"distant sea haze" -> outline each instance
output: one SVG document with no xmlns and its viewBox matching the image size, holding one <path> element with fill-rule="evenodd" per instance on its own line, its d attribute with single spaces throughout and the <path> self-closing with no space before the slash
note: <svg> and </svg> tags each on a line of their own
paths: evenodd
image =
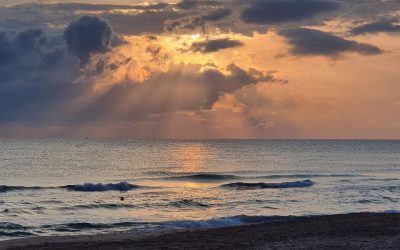
<svg viewBox="0 0 400 250">
<path fill-rule="evenodd" d="M 180 228 L 217 227 L 284 219 L 292 217 L 359 212 L 397 212 L 399 208 L 400 190 L 400 141 L 334 140 L 120 140 L 75 139 L 14 140 L 0 139 L 0 240 L 26 236 L 86 234 L 128 230 L 164 230 Z"/>
</svg>

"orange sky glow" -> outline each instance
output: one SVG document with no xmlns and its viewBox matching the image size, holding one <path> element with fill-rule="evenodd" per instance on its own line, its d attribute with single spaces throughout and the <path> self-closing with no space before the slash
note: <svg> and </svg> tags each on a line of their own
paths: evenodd
<svg viewBox="0 0 400 250">
<path fill-rule="evenodd" d="M 20 10 L 24 8 L 44 13 L 44 17 L 30 16 L 32 23 L 41 29 L 47 38 L 60 36 L 71 22 L 85 15 L 97 17 L 111 27 L 114 36 L 120 40 L 116 46 L 111 41 L 105 50 L 91 50 L 79 57 L 82 49 L 73 51 L 63 43 L 65 54 L 59 66 L 36 68 L 24 66 L 29 58 L 37 58 L 35 50 L 15 54 L 15 60 L 3 62 L 0 58 L 0 73 L 15 70 L 21 77 L 0 77 L 0 99 L 3 94 L 11 99 L 3 101 L 4 114 L 0 116 L 0 137 L 70 137 L 129 138 L 175 138 L 180 139 L 199 138 L 293 138 L 400 139 L 400 2 L 386 1 L 377 9 L 372 1 L 368 5 L 362 1 L 298 0 L 285 0 L 289 7 L 300 3 L 321 6 L 318 13 L 300 13 L 296 20 L 284 13 L 279 16 L 266 16 L 268 12 L 247 17 L 246 13 L 255 5 L 268 8 L 278 8 L 274 0 L 237 2 L 219 0 L 212 4 L 201 0 L 193 7 L 191 1 L 167 2 L 163 8 L 147 9 L 132 9 L 124 5 L 150 6 L 158 2 L 106 1 L 96 3 L 114 4 L 101 8 L 90 1 L 78 1 L 77 6 L 56 5 L 65 1 L 42 2 L 43 6 L 25 4 L 33 1 L 22 1 L 18 7 L 6 1 L 0 12 L 10 18 L 23 18 Z M 11 41 L 17 41 L 15 33 L 34 28 L 2 21 L 0 27 Z M 59 7 L 65 18 L 51 25 L 48 21 L 58 18 Z M 376 28 L 372 25 L 378 22 L 386 24 L 388 28 Z M 65 86 L 54 85 L 51 81 L 58 82 L 65 81 Z M 50 53 L 49 44 L 40 53 Z M 35 84 L 43 86 L 37 89 L 27 84 Z M 36 92 L 31 98 L 29 91 Z M 209 15 L 214 12 L 216 17 Z"/>
</svg>

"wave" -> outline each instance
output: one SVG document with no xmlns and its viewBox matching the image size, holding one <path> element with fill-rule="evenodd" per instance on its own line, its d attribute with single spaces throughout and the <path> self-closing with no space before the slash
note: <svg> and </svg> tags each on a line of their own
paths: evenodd
<svg viewBox="0 0 400 250">
<path fill-rule="evenodd" d="M 44 225 L 39 228 L 44 229 L 50 229 L 59 232 L 77 232 L 87 230 L 99 230 L 103 229 L 120 228 L 131 228 L 146 225 L 151 223 L 141 222 L 128 222 L 106 223 L 99 223 L 79 222 L 75 222 L 73 223 L 60 224 L 52 225 Z"/>
<path fill-rule="evenodd" d="M 24 226 L 19 224 L 6 222 L 0 222 L 0 230 L 25 230 L 29 228 L 29 227 Z"/>
<path fill-rule="evenodd" d="M 178 176 L 165 177 L 164 179 L 173 180 L 181 180 L 186 181 L 184 180 L 197 181 L 202 181 L 206 182 L 215 181 L 221 181 L 233 179 L 237 179 L 241 178 L 241 177 L 234 175 L 221 174 L 211 173 L 197 173 L 199 174 L 194 174 Z"/>
<path fill-rule="evenodd" d="M 363 175 L 355 174 L 275 174 L 273 175 L 262 176 L 261 178 L 279 179 L 282 178 L 315 178 L 322 177 L 320 178 L 329 177 L 339 177 L 337 178 L 344 177 L 359 177 Z"/>
<path fill-rule="evenodd" d="M 41 187 L 35 186 L 31 187 L 23 186 L 14 186 L 0 185 L 0 193 L 4 193 L 12 191 L 30 190 L 38 190 L 43 189 L 46 187 Z"/>
<path fill-rule="evenodd" d="M 212 205 L 202 203 L 197 201 L 195 201 L 191 199 L 181 199 L 183 200 L 173 201 L 175 202 L 170 202 L 169 205 L 180 208 L 191 207 L 207 208 L 211 206 Z"/>
<path fill-rule="evenodd" d="M 47 187 L 33 186 L 14 186 L 0 185 L 0 193 L 4 193 L 14 191 L 25 191 L 32 190 L 55 189 L 67 189 L 71 191 L 91 192 L 102 191 L 109 191 L 113 190 L 120 191 L 127 191 L 141 187 L 127 182 L 120 182 L 118 183 L 110 183 L 106 184 L 98 183 L 97 184 L 93 183 L 89 183 L 73 185 L 69 185 L 52 187 L 51 186 Z"/>
<path fill-rule="evenodd" d="M 256 183 L 246 183 L 242 182 L 230 183 L 222 185 L 220 186 L 224 188 L 245 189 L 270 189 L 291 188 L 298 188 L 309 187 L 313 186 L 314 182 L 310 180 L 304 180 L 302 181 L 285 182 L 277 183 L 262 183 L 264 182 Z"/>
<path fill-rule="evenodd" d="M 22 237 L 35 236 L 36 234 L 30 232 L 20 231 L 12 231 L 10 232 L 0 231 L 0 237 Z"/>
<path fill-rule="evenodd" d="M 97 184 L 91 183 L 87 183 L 80 185 L 68 185 L 62 187 L 72 191 L 89 192 L 93 192 L 114 191 L 128 191 L 134 189 L 141 187 L 140 186 L 128 183 L 129 182 L 121 182 L 117 183 L 110 183 L 106 184 L 98 183 Z"/>
<path fill-rule="evenodd" d="M 291 219 L 296 217 L 294 216 L 255 216 L 239 215 L 237 216 L 217 218 L 213 218 L 208 220 L 197 221 L 193 220 L 188 220 L 170 221 L 161 223 L 160 226 L 163 228 L 187 228 L 185 229 L 194 228 L 210 228 L 223 227 L 236 226 L 246 224 L 250 224 L 268 222 Z"/>
<path fill-rule="evenodd" d="M 135 206 L 131 204 L 119 203 L 121 204 L 111 203 L 107 203 L 103 204 L 85 204 L 72 206 L 68 206 L 59 208 L 59 210 L 71 210 L 90 209 L 109 209 L 128 208 L 135 208 Z"/>
<path fill-rule="evenodd" d="M 27 230 L 31 228 L 19 224 L 6 222 L 0 222 L 0 237 L 20 237 L 33 236 L 34 234 L 30 232 L 26 231 Z"/>
</svg>

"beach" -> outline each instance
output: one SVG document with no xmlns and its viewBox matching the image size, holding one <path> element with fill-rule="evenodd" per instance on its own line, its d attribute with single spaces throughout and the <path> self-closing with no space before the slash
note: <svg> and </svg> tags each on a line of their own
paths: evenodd
<svg viewBox="0 0 400 250">
<path fill-rule="evenodd" d="M 5 241 L 0 242 L 0 249 L 313 249 L 400 249 L 400 214 L 378 213 L 358 213 L 356 214 L 332 215 L 308 217 L 302 217 L 280 221 L 229 227 L 201 229 L 181 230 L 165 232 L 156 232 L 140 235 L 133 233 L 125 232 L 84 236 L 71 236 L 37 237 Z"/>
</svg>

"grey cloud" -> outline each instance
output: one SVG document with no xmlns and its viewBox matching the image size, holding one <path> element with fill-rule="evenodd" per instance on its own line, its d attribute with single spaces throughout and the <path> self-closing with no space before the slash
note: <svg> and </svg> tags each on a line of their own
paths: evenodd
<svg viewBox="0 0 400 250">
<path fill-rule="evenodd" d="M 205 28 L 205 24 L 208 22 L 216 22 L 232 14 L 231 10 L 227 9 L 218 9 L 216 10 L 211 12 L 203 15 L 191 17 L 186 17 L 182 19 L 171 21 L 166 23 L 165 28 L 168 31 L 173 31 L 178 29 L 187 30 L 193 30 L 199 27 L 203 28 L 203 33 Z"/>
<path fill-rule="evenodd" d="M 158 34 L 164 32 L 164 25 L 167 20 L 181 18 L 182 14 L 178 12 L 165 10 L 160 12 L 146 11 L 142 13 L 134 14 L 108 13 L 101 14 L 101 17 L 107 20 L 112 25 L 113 29 L 116 33 L 128 35 L 154 34 Z"/>
<path fill-rule="evenodd" d="M 241 16 L 243 20 L 248 23 L 267 24 L 274 24 L 291 21 L 300 21 L 314 16 L 320 13 L 335 10 L 340 6 L 339 2 L 327 0 L 255 0 L 250 5 L 250 6 L 244 9 Z"/>
<path fill-rule="evenodd" d="M 68 120 L 68 108 L 68 103 L 90 92 L 93 86 L 90 82 L 86 84 L 75 84 L 74 82 L 82 72 L 80 60 L 66 52 L 67 48 L 64 38 L 61 34 L 48 35 L 38 28 L 20 31 L 6 31 L 0 32 L 0 123 L 9 122 L 23 123 L 27 122 L 31 125 L 45 124 L 49 122 L 55 123 Z M 70 49 L 75 49 L 74 54 L 88 61 L 87 55 L 104 51 L 102 45 L 107 43 L 101 43 L 90 39 L 105 39 L 101 36 L 84 34 L 83 38 L 77 36 L 82 35 L 87 26 L 75 33 L 69 42 L 73 43 L 75 38 L 79 42 L 70 45 Z M 100 73 L 104 67 L 110 68 L 113 66 L 98 64 L 97 68 Z"/>
<path fill-rule="evenodd" d="M 17 30 L 31 28 L 39 28 L 53 32 L 58 32 L 72 21 L 80 17 L 82 13 L 95 11 L 102 18 L 108 21 L 110 25 L 114 27 L 113 31 L 118 34 L 135 35 L 139 35 L 145 33 L 153 33 L 157 34 L 163 32 L 164 28 L 164 22 L 167 20 L 181 18 L 183 15 L 182 11 L 176 11 L 172 10 L 172 4 L 162 4 L 164 3 L 145 5 L 118 5 L 96 4 L 84 4 L 66 3 L 64 4 L 50 4 L 38 5 L 36 4 L 22 5 L 6 8 L 7 7 L 0 7 L 0 28 L 7 29 L 13 29 Z M 117 10 L 126 10 L 124 12 Z"/>
<path fill-rule="evenodd" d="M 94 91 L 96 80 L 121 67 L 127 67 L 131 58 L 118 58 L 113 60 L 106 54 L 95 57 L 82 69 L 78 58 L 66 53 L 66 46 L 61 36 L 50 36 L 45 34 L 40 30 L 28 30 L 19 32 L 0 32 L 0 53 L 1 57 L 0 70 L 0 124 L 20 124 L 28 126 L 74 126 L 92 122 L 111 121 L 130 121 L 143 119 L 149 115 L 188 110 L 193 111 L 210 109 L 219 98 L 228 93 L 232 93 L 246 86 L 268 81 L 276 81 L 270 73 L 251 69 L 245 70 L 233 64 L 228 66 L 224 72 L 209 64 L 205 70 L 202 65 L 175 65 L 165 72 L 152 71 L 150 77 L 139 85 L 126 79 L 101 91 Z M 157 47 L 148 52 L 153 53 L 157 56 L 163 54 Z M 88 71 L 89 67 L 93 70 Z"/>
<path fill-rule="evenodd" d="M 177 7 L 181 9 L 186 10 L 192 9 L 198 7 L 217 7 L 223 5 L 223 2 L 219 1 L 209 0 L 184 0 L 176 4 Z"/>
<path fill-rule="evenodd" d="M 69 26 L 65 29 L 64 33 L 64 37 L 69 51 L 74 55 L 78 56 L 82 62 L 87 62 L 93 53 L 103 53 L 107 52 L 110 48 L 111 44 L 112 32 L 111 28 L 107 22 L 102 20 L 97 17 L 91 16 L 81 16 L 78 20 L 71 22 Z"/>
<path fill-rule="evenodd" d="M 45 116 L 52 116 L 49 107 L 55 108 L 70 96 L 78 87 L 72 84 L 79 71 L 79 61 L 72 57 L 68 56 L 65 52 L 64 44 L 61 43 L 59 37 L 46 36 L 41 30 L 36 29 L 17 32 L 0 32 L 0 56 L 1 60 L 0 65 L 0 122 L 5 122 L 9 121 L 20 122 L 34 120 L 39 121 Z"/>
<path fill-rule="evenodd" d="M 240 89 L 245 86 L 253 85 L 259 82 L 266 82 L 275 81 L 274 77 L 268 73 L 259 71 L 254 69 L 245 70 L 233 64 L 227 66 L 228 75 L 215 68 L 202 71 L 200 65 L 176 65 L 166 72 L 156 72 L 152 74 L 150 78 L 140 84 L 115 85 L 103 95 L 96 98 L 96 100 L 80 110 L 72 121 L 82 123 L 101 120 L 140 120 L 150 115 L 179 111 L 194 111 L 211 109 L 215 102 L 222 96 L 228 93 L 232 93 Z"/>
<path fill-rule="evenodd" d="M 377 33 L 382 32 L 391 33 L 400 32 L 400 25 L 396 24 L 393 23 L 397 21 L 396 19 L 383 19 L 378 21 L 365 24 L 351 29 L 350 33 L 354 35 L 361 35 L 371 33 Z"/>
<path fill-rule="evenodd" d="M 263 24 L 278 25 L 282 28 L 295 25 L 299 26 L 318 25 L 323 25 L 323 21 L 335 19 L 368 21 L 377 19 L 383 16 L 395 15 L 400 8 L 400 2 L 391 0 L 384 1 L 376 0 L 348 0 L 344 1 L 324 0 L 209 0 L 202 1 L 188 0 L 175 4 L 169 4 L 161 3 L 148 5 L 71 3 L 37 4 L 29 4 L 10 7 L 0 7 L 0 28 L 17 30 L 31 28 L 37 28 L 54 32 L 59 32 L 70 22 L 77 19 L 82 13 L 99 12 L 99 16 L 107 20 L 113 28 L 115 33 L 129 35 L 139 35 L 148 33 L 158 34 L 164 31 L 185 32 L 199 28 L 205 30 L 207 25 L 229 32 L 235 32 L 251 36 L 254 31 L 265 32 L 267 28 Z M 241 12 L 244 22 L 238 21 Z"/>
<path fill-rule="evenodd" d="M 34 3 L 15 5 L 11 7 L 8 7 L 8 9 L 16 11 L 21 11 L 39 9 L 45 9 L 49 11 L 78 11 L 76 10 L 85 11 L 108 11 L 117 9 L 122 10 L 159 10 L 163 9 L 169 5 L 168 3 L 158 3 L 146 5 L 139 5 L 131 4 L 133 5 L 119 4 L 94 4 L 73 2 L 71 3 L 46 3 L 38 4 Z"/>
<path fill-rule="evenodd" d="M 216 39 L 199 42 L 194 42 L 191 47 L 191 50 L 195 52 L 208 53 L 212 52 L 216 52 L 220 50 L 225 49 L 243 46 L 243 43 L 240 41 L 227 38 L 222 38 L 224 39 Z"/>
<path fill-rule="evenodd" d="M 290 52 L 295 55 L 322 55 L 326 56 L 335 57 L 345 52 L 353 52 L 366 55 L 373 55 L 382 53 L 382 50 L 375 46 L 369 44 L 361 43 L 355 41 L 344 39 L 329 33 L 317 30 L 304 28 L 296 28 L 281 31 L 280 35 L 284 36 L 292 47 Z"/>
</svg>

